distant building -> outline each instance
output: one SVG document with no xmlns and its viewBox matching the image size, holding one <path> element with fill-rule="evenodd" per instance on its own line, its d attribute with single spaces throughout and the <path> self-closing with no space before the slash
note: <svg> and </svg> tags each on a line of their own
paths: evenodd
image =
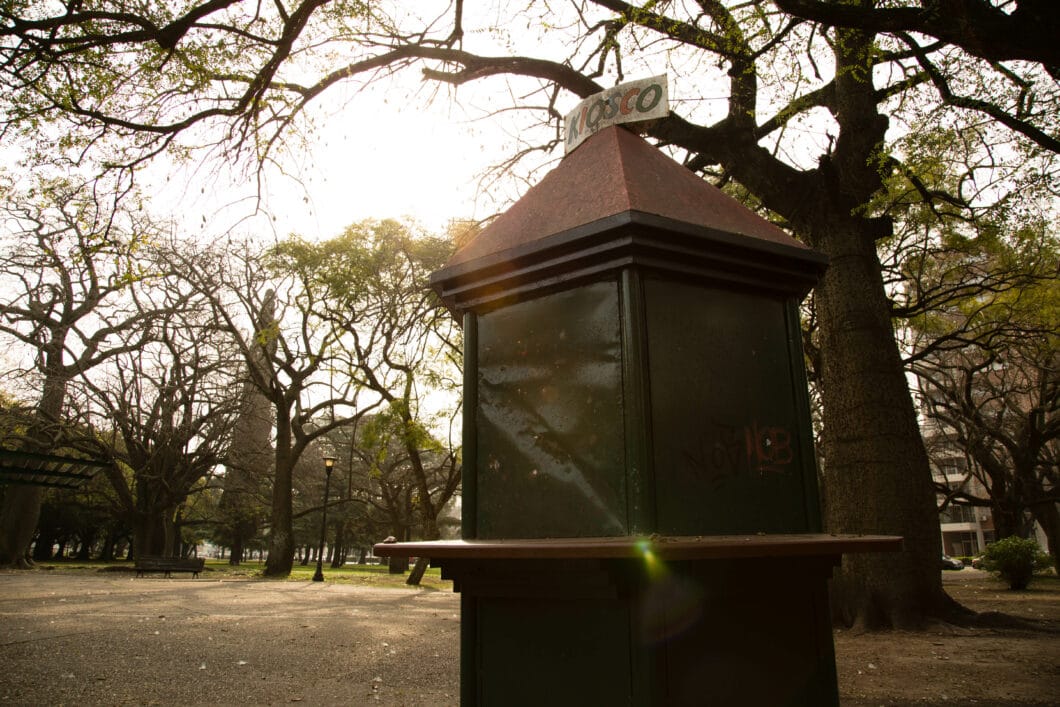
<svg viewBox="0 0 1060 707">
<path fill-rule="evenodd" d="M 945 494 L 937 491 L 936 499 L 939 510 L 939 522 L 943 553 L 955 557 L 977 556 L 983 553 L 986 547 L 997 539 L 991 510 L 988 506 L 972 505 L 960 499 L 960 495 L 984 499 L 989 497 L 986 488 L 973 472 L 973 465 L 955 438 L 954 431 L 938 420 L 927 415 L 921 419 L 921 431 L 929 457 L 933 479 L 937 485 L 945 485 L 953 495 Z M 1042 549 L 1047 549 L 1047 538 L 1039 523 L 1033 522 L 1033 537 Z M 1029 511 L 1027 517 L 1030 523 Z"/>
<path fill-rule="evenodd" d="M 946 495 L 937 494 L 937 501 L 940 508 L 939 519 L 943 553 L 952 556 L 975 556 L 981 554 L 987 545 L 996 539 L 990 508 L 955 502 L 945 503 Z M 933 459 L 932 468 L 933 479 L 937 483 L 944 483 L 951 491 L 964 492 L 976 496 L 985 496 L 985 490 L 979 480 L 969 474 L 966 461 L 963 457 L 954 455 L 937 466 Z"/>
</svg>

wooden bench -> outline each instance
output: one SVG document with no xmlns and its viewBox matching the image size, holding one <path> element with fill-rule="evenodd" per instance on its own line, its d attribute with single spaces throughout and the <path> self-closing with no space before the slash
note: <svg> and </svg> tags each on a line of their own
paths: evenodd
<svg viewBox="0 0 1060 707">
<path fill-rule="evenodd" d="M 137 577 L 142 577 L 145 572 L 163 572 L 165 577 L 170 577 L 172 572 L 191 572 L 196 579 L 204 567 L 205 558 L 184 558 L 149 556 L 144 556 L 136 559 L 135 566 Z"/>
</svg>

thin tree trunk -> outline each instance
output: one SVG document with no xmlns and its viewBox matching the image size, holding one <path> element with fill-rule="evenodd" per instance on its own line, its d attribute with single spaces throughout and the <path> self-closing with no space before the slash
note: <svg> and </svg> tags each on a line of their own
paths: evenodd
<svg viewBox="0 0 1060 707">
<path fill-rule="evenodd" d="M 420 583 L 430 563 L 430 558 L 426 557 L 419 557 L 416 562 L 410 575 L 405 583 L 410 586 L 419 586 Z M 424 538 L 427 540 L 437 540 L 440 536 L 436 521 L 432 518 L 425 518 Z"/>
<path fill-rule="evenodd" d="M 86 561 L 90 559 L 90 554 L 98 533 L 94 529 L 89 531 L 82 537 L 80 547 L 77 554 L 77 559 L 81 561 Z"/>
<path fill-rule="evenodd" d="M 426 571 L 430 564 L 430 558 L 424 557 L 418 557 L 413 567 L 412 571 L 406 581 L 406 584 L 410 586 L 419 586 Z"/>
<path fill-rule="evenodd" d="M 48 561 L 53 558 L 53 547 L 56 541 L 56 535 L 54 529 L 53 524 L 45 522 L 43 527 L 39 529 L 33 548 L 31 556 L 34 562 Z M 41 525 L 39 521 L 37 525 Z"/>
<path fill-rule="evenodd" d="M 114 558 L 114 548 L 116 541 L 113 532 L 108 531 L 105 536 L 100 552 L 99 559 L 106 562 L 112 561 Z"/>
<path fill-rule="evenodd" d="M 345 531 L 346 523 L 341 521 L 335 524 L 335 548 L 331 560 L 331 568 L 339 568 L 345 563 Z"/>
<path fill-rule="evenodd" d="M 1055 501 L 1049 500 L 1042 503 L 1034 504 L 1031 509 L 1034 517 L 1042 527 L 1047 539 L 1047 549 L 1053 560 L 1055 572 L 1060 576 L 1060 512 Z"/>
<path fill-rule="evenodd" d="M 387 559 L 387 571 L 392 575 L 404 575 L 408 570 L 408 558 L 399 558 L 399 556 L 395 556 Z M 395 522 L 392 537 L 398 538 L 399 542 L 408 538 L 408 532 L 406 528 Z"/>
</svg>

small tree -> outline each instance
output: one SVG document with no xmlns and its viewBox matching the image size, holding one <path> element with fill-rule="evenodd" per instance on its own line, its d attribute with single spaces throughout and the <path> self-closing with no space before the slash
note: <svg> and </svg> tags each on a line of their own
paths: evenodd
<svg viewBox="0 0 1060 707">
<path fill-rule="evenodd" d="M 220 248 L 174 254 L 191 287 L 210 301 L 216 326 L 229 336 L 243 362 L 248 383 L 268 401 L 274 426 L 273 471 L 268 534 L 269 548 L 265 571 L 267 576 L 287 576 L 291 571 L 296 546 L 292 489 L 296 466 L 305 451 L 319 438 L 381 405 L 378 399 L 363 403 L 359 398 L 362 385 L 342 373 L 352 369 L 350 349 L 343 343 L 344 331 L 335 327 L 329 313 L 331 298 L 310 270 L 290 267 L 270 249 L 264 252 L 255 243 L 232 240 Z M 271 322 L 261 318 L 271 313 Z M 324 415 L 329 422 L 320 425 Z"/>
<path fill-rule="evenodd" d="M 1050 562 L 1049 556 L 1041 550 L 1035 541 L 1014 536 L 1010 536 L 988 546 L 984 555 L 984 568 L 1008 582 L 1011 590 L 1021 590 L 1027 588 L 1035 573 L 1048 569 Z"/>
<path fill-rule="evenodd" d="M 352 224 L 338 237 L 317 244 L 294 236 L 273 249 L 271 261 L 276 268 L 298 274 L 307 290 L 318 291 L 319 316 L 339 335 L 335 343 L 346 350 L 348 369 L 335 371 L 347 377 L 368 397 L 378 400 L 377 420 L 386 421 L 387 444 L 401 448 L 397 455 L 406 461 L 403 491 L 409 502 L 400 504 L 411 509 L 421 538 L 438 539 L 438 515 L 456 492 L 460 481 L 457 446 L 451 435 L 447 443 L 438 443 L 429 428 L 451 428 L 456 406 L 432 417 L 427 410 L 431 396 L 456 398 L 459 387 L 459 350 L 454 322 L 428 286 L 428 274 L 444 264 L 452 252 L 452 240 L 415 233 L 411 226 L 392 220 L 368 221 Z M 415 585 L 427 567 L 424 559 L 409 580 Z"/>
<path fill-rule="evenodd" d="M 980 228 L 974 238 L 954 231 L 943 234 L 938 249 L 905 259 L 907 297 L 904 324 L 912 354 L 906 361 L 918 380 L 926 422 L 925 435 L 932 443 L 930 451 L 943 459 L 961 452 L 975 484 L 954 490 L 941 481 L 936 488 L 951 503 L 990 508 L 998 537 L 1027 534 L 1031 514 L 1045 530 L 1051 552 L 1060 548 L 1060 518 L 1057 514 L 1058 488 L 1057 463 L 1060 450 L 1060 292 L 1055 270 L 1060 244 L 1050 224 L 1031 221 L 1023 229 L 1012 228 L 1004 239 L 997 235 L 1003 228 Z"/>
</svg>

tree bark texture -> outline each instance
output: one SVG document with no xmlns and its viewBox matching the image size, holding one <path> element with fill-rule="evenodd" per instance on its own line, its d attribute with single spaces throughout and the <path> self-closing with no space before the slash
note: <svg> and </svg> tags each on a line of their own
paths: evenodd
<svg viewBox="0 0 1060 707">
<path fill-rule="evenodd" d="M 39 519 L 44 495 L 44 487 L 34 486 L 12 485 L 6 489 L 2 508 L 0 512 L 0 564 L 22 569 L 34 566 L 28 554 Z M 39 451 L 51 452 L 53 430 L 61 418 L 69 377 L 68 373 L 62 371 L 62 348 L 53 344 L 47 351 L 45 369 L 46 373 L 41 398 L 37 407 L 38 429 L 30 433 Z M 52 332 L 52 341 L 64 342 L 65 336 L 61 333 Z"/>
<path fill-rule="evenodd" d="M 40 518 L 38 518 L 38 531 L 36 540 L 31 557 L 34 562 L 46 561 L 52 559 L 53 555 L 53 547 L 58 539 L 54 526 L 46 522 L 42 523 Z M 45 517 L 45 508 L 42 503 L 41 517 Z"/>
<path fill-rule="evenodd" d="M 828 525 L 830 532 L 894 534 L 904 536 L 904 548 L 901 553 L 846 556 L 834 580 L 832 599 L 834 618 L 847 623 L 856 621 L 870 627 L 915 625 L 925 616 L 940 611 L 945 601 L 939 569 L 941 542 L 928 462 L 891 325 L 889 309 L 874 241 L 839 224 L 817 233 L 831 263 L 816 292 L 822 354 L 821 389 L 823 395 Z"/>
<path fill-rule="evenodd" d="M 440 538 L 440 534 L 437 523 L 437 511 L 432 507 L 429 514 L 424 513 L 422 517 L 423 527 L 423 536 L 425 540 L 436 540 Z M 430 564 L 430 558 L 426 557 L 419 557 L 414 565 L 410 574 L 405 583 L 410 586 L 419 586 L 426 571 Z"/>
<path fill-rule="evenodd" d="M 265 576 L 276 577 L 287 577 L 292 570 L 295 547 L 293 528 L 292 482 L 294 461 L 291 451 L 291 427 L 289 422 L 281 417 L 277 422 L 277 444 L 275 462 L 275 475 L 273 481 L 269 549 L 264 572 Z"/>
<path fill-rule="evenodd" d="M 30 568 L 32 564 L 27 555 L 39 518 L 44 488 L 36 486 L 12 485 L 5 490 L 2 512 L 0 512 L 0 564 L 23 569 Z"/>
<path fill-rule="evenodd" d="M 234 426 L 220 505 L 225 518 L 233 552 L 230 558 L 230 565 L 239 565 L 243 558 L 243 549 L 257 535 L 261 522 L 257 509 L 258 495 L 273 461 L 273 452 L 270 440 L 272 425 L 272 411 L 270 401 L 248 380 L 243 387 L 242 412 Z"/>
<path fill-rule="evenodd" d="M 1055 501 L 1049 500 L 1032 506 L 1032 512 L 1035 518 L 1042 527 L 1047 539 L 1047 549 L 1053 560 L 1055 572 L 1060 576 L 1060 512 Z"/>
<path fill-rule="evenodd" d="M 418 557 L 406 582 L 406 584 L 410 586 L 419 586 L 426 571 L 430 564 L 430 558 L 424 557 Z"/>
<path fill-rule="evenodd" d="M 149 514 L 138 514 L 133 520 L 133 549 L 136 557 L 151 556 L 165 556 L 165 537 L 160 517 Z"/>
<path fill-rule="evenodd" d="M 333 549 L 330 560 L 330 566 L 333 568 L 339 568 L 345 564 L 346 549 L 345 548 L 345 532 L 346 524 L 343 520 L 335 523 L 334 542 Z"/>
</svg>

